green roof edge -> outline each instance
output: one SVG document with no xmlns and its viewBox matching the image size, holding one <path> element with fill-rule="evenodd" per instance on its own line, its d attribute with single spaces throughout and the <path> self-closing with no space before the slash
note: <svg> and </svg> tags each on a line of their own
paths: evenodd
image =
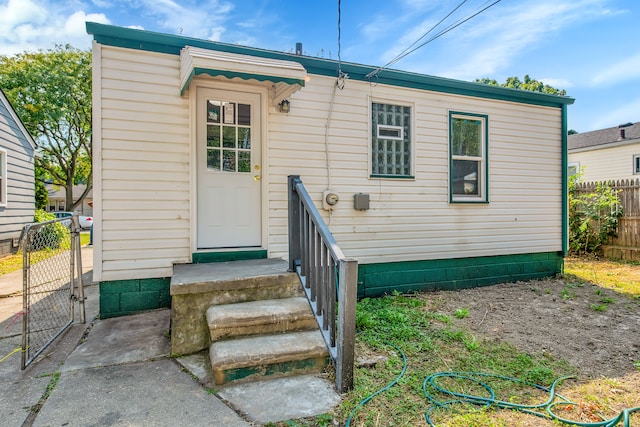
<svg viewBox="0 0 640 427">
<path fill-rule="evenodd" d="M 205 40 L 182 36 L 96 23 L 86 22 L 87 33 L 92 34 L 95 41 L 104 45 L 178 55 L 183 47 L 190 46 L 219 51 L 282 60 L 295 61 L 303 65 L 309 74 L 337 77 L 338 61 L 328 59 L 296 55 L 287 53 Z M 385 69 L 374 77 L 372 81 L 381 84 L 490 99 L 559 108 L 574 103 L 574 98 L 514 89 L 421 74 L 397 70 Z M 341 62 L 341 69 L 351 80 L 370 81 L 366 76 L 379 67 L 345 62 Z"/>
</svg>

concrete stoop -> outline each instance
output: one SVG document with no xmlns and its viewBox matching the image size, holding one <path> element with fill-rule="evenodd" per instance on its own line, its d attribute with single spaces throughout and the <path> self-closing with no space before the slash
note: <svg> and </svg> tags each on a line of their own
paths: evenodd
<svg viewBox="0 0 640 427">
<path fill-rule="evenodd" d="M 172 310 L 172 348 L 191 349 L 190 353 L 200 350 L 202 340 L 199 330 L 206 329 L 212 378 L 216 386 L 231 383 L 245 383 L 266 378 L 278 378 L 288 376 L 320 373 L 330 364 L 330 355 L 309 304 L 294 273 L 286 273 L 287 264 L 281 260 L 251 260 L 188 266 L 182 265 L 172 279 L 173 305 Z M 192 334 L 175 334 L 175 325 L 181 325 L 181 331 L 188 331 L 187 321 L 195 323 Z M 194 335 L 193 344 L 188 341 L 190 335 Z M 183 318 L 180 313 L 188 313 L 189 318 Z"/>
</svg>

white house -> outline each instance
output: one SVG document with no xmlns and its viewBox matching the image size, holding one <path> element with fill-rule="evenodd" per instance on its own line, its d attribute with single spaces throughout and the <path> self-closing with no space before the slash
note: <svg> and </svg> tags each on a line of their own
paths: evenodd
<svg viewBox="0 0 640 427">
<path fill-rule="evenodd" d="M 64 211 L 66 208 L 66 194 L 65 187 L 48 183 L 45 185 L 48 194 L 47 207 L 47 211 L 51 212 L 58 211 Z M 83 200 L 82 204 L 75 209 L 80 215 L 93 216 L 93 211 L 92 205 L 93 203 L 93 190 L 89 190 L 88 194 Z M 79 184 L 73 186 L 72 192 L 74 201 L 78 200 L 86 189 L 86 184 Z"/>
<path fill-rule="evenodd" d="M 102 315 L 116 315 L 169 304 L 169 280 L 175 264 L 258 257 L 287 258 L 287 176 L 298 175 L 320 208 L 329 227 L 343 251 L 359 263 L 358 295 L 373 296 L 395 289 L 402 291 L 441 288 L 461 288 L 553 275 L 561 271 L 566 243 L 567 108 L 572 98 L 502 88 L 394 70 L 377 71 L 375 67 L 93 23 L 86 24 L 93 37 L 94 279 L 100 282 Z"/>
<path fill-rule="evenodd" d="M 571 172 L 582 170 L 582 180 L 586 182 L 634 179 L 640 178 L 640 122 L 622 124 L 618 126 L 593 131 L 569 135 L 568 140 L 568 151 L 569 167 Z"/>
<path fill-rule="evenodd" d="M 34 221 L 35 197 L 34 163 L 36 143 L 19 118 L 3 92 L 0 89 L 0 256 L 6 255 L 16 250 L 23 226 Z"/>
</svg>

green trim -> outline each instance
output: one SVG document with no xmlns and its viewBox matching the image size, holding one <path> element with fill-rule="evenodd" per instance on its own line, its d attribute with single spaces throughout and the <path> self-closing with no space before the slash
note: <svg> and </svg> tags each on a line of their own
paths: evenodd
<svg viewBox="0 0 640 427">
<path fill-rule="evenodd" d="M 198 75 L 208 75 L 213 77 L 222 76 L 229 79 L 236 78 L 240 78 L 244 80 L 250 80 L 252 79 L 263 82 L 284 83 L 291 85 L 298 85 L 301 87 L 305 87 L 305 81 L 302 79 L 289 78 L 270 75 L 237 72 L 226 70 L 220 70 L 209 68 L 195 67 L 191 72 L 189 77 L 181 89 L 181 95 L 183 94 L 193 78 Z"/>
<path fill-rule="evenodd" d="M 204 74 L 212 76 L 223 76 L 230 79 L 236 77 L 246 80 L 254 79 L 260 81 L 269 81 L 275 83 L 284 83 L 292 85 L 297 85 L 304 87 L 306 82 L 302 79 L 299 79 L 282 77 L 271 75 L 266 75 L 250 73 L 243 73 L 225 70 L 220 70 L 196 67 L 194 70 L 194 75 L 199 75 Z"/>
<path fill-rule="evenodd" d="M 105 281 L 99 282 L 100 308 L 99 312 L 100 318 L 106 318 L 122 316 L 160 308 L 171 308 L 170 283 L 171 278 L 165 278 L 135 279 L 127 280 Z"/>
<path fill-rule="evenodd" d="M 562 178 L 562 241 L 563 255 L 567 257 L 568 251 L 568 174 L 568 128 L 567 121 L 568 117 L 567 106 L 565 105 L 561 109 L 562 115 L 561 143 L 562 159 L 562 170 L 561 174 Z"/>
<path fill-rule="evenodd" d="M 217 252 L 198 252 L 192 254 L 192 262 L 196 264 L 199 263 L 205 263 L 222 262 L 243 260 L 262 259 L 267 259 L 267 250 L 250 250 L 248 251 L 239 251 Z"/>
<path fill-rule="evenodd" d="M 448 126 L 449 130 L 449 204 L 489 204 L 489 120 L 489 116 L 485 114 L 470 113 L 459 111 L 449 111 L 449 122 Z M 453 166 L 452 145 L 452 119 L 454 115 L 458 115 L 483 118 L 484 120 L 484 131 L 485 135 L 484 148 L 484 184 L 483 198 L 472 198 L 466 199 L 462 196 L 456 196 L 459 198 L 455 199 L 452 191 L 453 189 L 453 177 L 452 170 Z"/>
<path fill-rule="evenodd" d="M 215 368 L 214 376 L 222 374 L 222 384 L 249 378 L 254 378 L 274 376 L 282 376 L 295 373 L 307 373 L 320 372 L 331 363 L 331 359 L 327 357 L 314 358 L 298 360 L 286 361 L 274 364 L 253 366 L 225 369 Z"/>
<path fill-rule="evenodd" d="M 309 74 L 337 76 L 338 61 L 328 59 L 294 55 L 285 53 L 173 35 L 87 22 L 86 27 L 88 33 L 94 36 L 94 40 L 104 45 L 178 55 L 184 46 L 190 46 L 219 51 L 283 60 L 295 61 L 303 65 Z M 377 67 L 341 62 L 341 70 L 348 75 L 350 80 L 367 81 L 395 86 L 482 98 L 559 108 L 574 102 L 573 98 L 475 83 L 396 70 L 385 69 L 376 75 L 373 80 L 366 77 L 370 72 L 375 71 Z"/>
<path fill-rule="evenodd" d="M 373 264 L 360 264 L 358 271 L 358 298 L 373 297 L 397 291 L 406 293 L 408 292 L 434 290 L 438 289 L 453 290 L 548 277 L 553 277 L 563 271 L 563 257 L 561 252 L 538 253 L 434 260 L 411 261 Z"/>
</svg>

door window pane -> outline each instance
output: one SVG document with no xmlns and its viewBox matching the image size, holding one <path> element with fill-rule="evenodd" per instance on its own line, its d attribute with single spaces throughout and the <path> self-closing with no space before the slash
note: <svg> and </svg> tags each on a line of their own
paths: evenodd
<svg viewBox="0 0 640 427">
<path fill-rule="evenodd" d="M 236 146 L 236 127 L 224 126 L 223 129 L 223 147 L 226 148 L 235 148 Z"/>
<path fill-rule="evenodd" d="M 243 149 L 250 149 L 251 147 L 251 135 L 250 128 L 238 128 L 238 148 Z"/>
<path fill-rule="evenodd" d="M 206 143 L 207 149 L 207 169 L 215 171 L 251 173 L 251 151 L 252 145 L 251 136 L 251 104 L 237 104 L 232 102 L 213 100 L 207 100 L 207 109 Z"/>
<path fill-rule="evenodd" d="M 207 146 L 210 147 L 220 147 L 220 126 L 216 125 L 207 125 Z"/>
<path fill-rule="evenodd" d="M 220 102 L 218 101 L 210 100 L 208 101 L 207 102 L 207 122 L 210 123 L 220 123 Z"/>
<path fill-rule="evenodd" d="M 235 172 L 236 170 L 236 151 L 234 150 L 223 150 L 223 169 L 224 171 Z"/>
<path fill-rule="evenodd" d="M 250 172 L 251 164 L 251 153 L 252 152 L 243 150 L 238 152 L 238 172 Z"/>
<path fill-rule="evenodd" d="M 251 124 L 251 106 L 247 104 L 238 104 L 238 125 L 243 126 L 250 126 Z"/>
<path fill-rule="evenodd" d="M 220 151 L 217 149 L 208 149 L 207 152 L 207 169 L 210 170 L 214 170 L 219 171 L 220 169 Z"/>
</svg>

